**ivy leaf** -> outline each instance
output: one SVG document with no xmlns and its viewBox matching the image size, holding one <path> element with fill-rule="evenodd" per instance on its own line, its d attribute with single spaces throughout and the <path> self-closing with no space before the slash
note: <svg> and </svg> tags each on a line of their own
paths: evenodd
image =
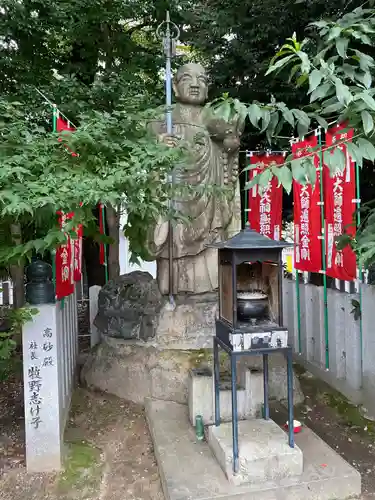
<svg viewBox="0 0 375 500">
<path fill-rule="evenodd" d="M 361 113 L 362 121 L 364 129 L 366 135 L 369 135 L 372 130 L 373 130 L 374 126 L 374 124 L 373 119 L 371 115 L 367 110 L 363 110 Z"/>
<path fill-rule="evenodd" d="M 347 57 L 347 50 L 349 42 L 349 40 L 350 39 L 341 37 L 336 39 L 336 48 L 339 55 L 341 57 L 344 59 L 348 58 Z"/>
<path fill-rule="evenodd" d="M 314 91 L 320 84 L 323 77 L 323 74 L 318 69 L 314 69 L 311 73 L 309 77 L 309 89 L 308 93 L 310 93 Z"/>
</svg>

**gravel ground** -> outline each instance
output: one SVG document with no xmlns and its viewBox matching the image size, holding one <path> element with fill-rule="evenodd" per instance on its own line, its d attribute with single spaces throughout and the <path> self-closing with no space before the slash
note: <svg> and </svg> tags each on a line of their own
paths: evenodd
<svg viewBox="0 0 375 500">
<path fill-rule="evenodd" d="M 0 500 L 164 500 L 151 440 L 142 407 L 105 394 L 89 392 L 81 388 L 75 392 L 65 438 L 67 451 L 64 472 L 56 475 L 28 475 L 25 470 L 24 425 L 21 362 L 18 358 L 12 378 L 0 383 Z M 358 409 L 349 404 L 343 397 L 309 374 L 299 370 L 299 377 L 307 401 L 296 410 L 296 417 L 307 425 L 357 469 L 361 472 L 363 485 L 363 500 L 375 498 L 375 423 L 365 420 Z M 281 424 L 286 421 L 285 409 L 276 404 L 273 408 L 273 418 Z M 80 309 L 80 334 L 87 332 L 87 308 L 83 305 Z M 89 350 L 89 338 L 80 337 L 80 352 Z"/>
<path fill-rule="evenodd" d="M 12 447 L 3 446 L 0 452 L 2 456 L 2 470 L 0 478 L 0 499 L 5 500 L 164 500 L 161 488 L 158 471 L 153 452 L 152 444 L 145 419 L 143 408 L 110 396 L 78 389 L 74 396 L 71 415 L 65 437 L 67 456 L 65 471 L 57 475 L 29 475 L 25 472 L 22 445 L 22 432 L 13 430 Z"/>
</svg>

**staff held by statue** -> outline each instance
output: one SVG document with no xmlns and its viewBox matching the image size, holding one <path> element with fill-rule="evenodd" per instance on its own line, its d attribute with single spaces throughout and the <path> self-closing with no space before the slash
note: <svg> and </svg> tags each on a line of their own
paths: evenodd
<svg viewBox="0 0 375 500">
<path fill-rule="evenodd" d="M 173 23 L 170 20 L 169 10 L 168 12 L 167 10 L 166 19 L 157 29 L 157 35 L 162 39 L 164 52 L 166 57 L 165 74 L 166 104 L 166 131 L 168 136 L 172 136 L 173 131 L 172 116 L 172 77 L 171 62 L 172 58 L 176 53 L 176 42 L 179 36 L 180 32 L 179 28 Z M 173 226 L 172 219 L 169 220 L 169 234 L 168 238 L 169 258 L 169 298 L 171 306 L 174 308 L 175 304 L 173 293 L 174 280 L 173 259 Z M 173 169 L 168 178 L 168 182 L 173 186 L 175 179 L 174 169 Z M 171 211 L 174 205 L 172 198 L 169 203 L 169 210 Z"/>
</svg>

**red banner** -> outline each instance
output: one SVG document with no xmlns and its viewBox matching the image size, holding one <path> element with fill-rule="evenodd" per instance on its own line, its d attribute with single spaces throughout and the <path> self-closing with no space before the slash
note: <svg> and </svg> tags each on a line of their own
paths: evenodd
<svg viewBox="0 0 375 500">
<path fill-rule="evenodd" d="M 74 132 L 75 128 L 71 126 L 70 122 L 69 122 L 58 116 L 57 119 L 56 124 L 56 128 L 57 132 L 61 132 L 65 131 Z M 72 150 L 66 145 L 65 146 L 66 150 L 73 156 L 76 157 L 79 155 Z M 58 142 L 62 142 L 63 138 L 59 136 Z"/>
<path fill-rule="evenodd" d="M 353 201 L 355 198 L 355 170 L 354 163 L 349 156 L 347 148 L 344 142 L 351 142 L 353 137 L 353 130 L 348 130 L 344 125 L 333 127 L 326 132 L 326 146 L 328 147 L 338 143 L 338 147 L 343 151 L 346 161 L 345 170 L 337 172 L 332 176 L 328 167 L 324 164 L 324 189 L 325 199 L 326 237 L 326 243 L 327 275 L 333 278 L 350 281 L 356 279 L 356 255 L 350 246 L 346 246 L 343 250 L 338 250 L 335 243 L 335 238 L 344 234 L 354 236 L 356 231 L 354 221 L 355 205 Z M 333 149 L 329 151 L 333 155 Z"/>
<path fill-rule="evenodd" d="M 320 183 L 319 159 L 315 153 L 314 162 L 317 169 L 317 176 L 314 188 L 311 184 L 302 185 L 293 180 L 294 210 L 294 267 L 300 271 L 315 272 L 319 272 L 322 268 L 322 252 L 320 236 L 321 236 Z M 317 149 L 317 136 L 311 136 L 303 141 L 292 144 L 292 152 L 295 159 L 310 155 Z"/>
<path fill-rule="evenodd" d="M 77 235 L 77 239 L 73 239 L 69 238 L 69 242 L 58 249 L 56 256 L 56 277 L 59 275 L 65 277 L 67 273 L 66 267 L 63 274 L 62 268 L 67 257 L 67 252 L 69 251 L 69 257 L 71 262 L 73 262 L 73 271 L 70 269 L 71 281 L 80 281 L 82 277 L 82 242 L 83 230 L 82 225 L 79 225 L 76 231 Z M 56 128 L 57 132 L 68 131 L 73 133 L 75 129 L 70 123 L 59 116 L 57 117 Z M 58 293 L 58 283 L 56 279 L 56 293 L 57 299 L 68 295 L 72 292 L 65 281 L 60 283 L 59 286 L 60 289 Z M 65 145 L 65 147 L 74 157 L 79 155 Z M 63 225 L 62 218 L 64 217 L 61 212 L 59 212 L 60 218 L 60 225 L 63 229 L 62 223 Z M 64 219 L 73 217 L 74 213 L 72 213 L 65 217 Z M 61 136 L 58 140 L 62 142 Z M 59 253 L 59 260 L 57 257 Z"/>
<path fill-rule="evenodd" d="M 278 186 L 279 182 L 274 175 L 268 185 L 262 188 L 258 185 L 253 186 L 248 192 L 248 220 L 252 229 L 263 235 L 275 240 L 280 240 L 281 235 L 282 217 L 282 196 L 283 198 L 282 185 Z M 258 166 L 250 171 L 250 180 L 260 173 L 266 168 L 283 164 L 285 160 L 283 155 L 254 155 L 250 157 L 250 165 L 258 164 Z"/>
<path fill-rule="evenodd" d="M 77 229 L 77 239 L 73 240 L 74 263 L 74 281 L 81 281 L 82 277 L 82 246 L 83 228 L 80 224 Z"/>
<path fill-rule="evenodd" d="M 66 242 L 58 247 L 56 251 L 55 265 L 56 267 L 55 287 L 56 291 L 55 293 L 58 300 L 70 295 L 74 292 L 73 260 L 73 246 L 71 242 L 71 238 L 67 236 Z M 59 211 L 59 223 L 60 227 L 63 232 L 67 219 L 71 218 L 72 214 L 66 215 Z"/>
</svg>

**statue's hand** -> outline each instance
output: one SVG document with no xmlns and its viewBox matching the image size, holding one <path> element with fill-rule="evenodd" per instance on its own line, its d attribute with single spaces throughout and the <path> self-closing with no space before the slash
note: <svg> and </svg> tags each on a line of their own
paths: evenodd
<svg viewBox="0 0 375 500">
<path fill-rule="evenodd" d="M 229 135 L 224 139 L 223 144 L 224 150 L 228 153 L 233 153 L 237 152 L 240 147 L 240 138 L 236 135 L 232 134 L 230 135 Z"/>
<path fill-rule="evenodd" d="M 159 141 L 162 142 L 169 147 L 177 147 L 179 143 L 180 139 L 179 137 L 172 135 L 164 133 L 159 135 Z"/>
</svg>

